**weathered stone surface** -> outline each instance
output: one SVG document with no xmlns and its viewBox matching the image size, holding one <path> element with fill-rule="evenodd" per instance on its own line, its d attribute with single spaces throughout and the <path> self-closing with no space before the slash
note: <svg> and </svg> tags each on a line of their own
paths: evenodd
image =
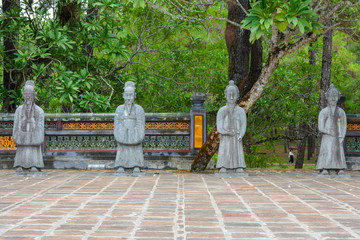
<svg viewBox="0 0 360 240">
<path fill-rule="evenodd" d="M 318 121 L 318 127 L 319 131 L 322 135 L 320 150 L 317 162 L 316 169 L 320 170 L 320 175 L 328 175 L 335 170 L 337 174 L 344 175 L 343 169 L 346 169 L 346 164 L 343 145 L 346 132 L 346 116 L 344 110 L 336 106 L 339 99 L 341 93 L 337 90 L 332 83 L 326 94 L 328 106 L 320 111 Z"/>
<path fill-rule="evenodd" d="M 134 83 L 130 81 L 125 83 L 123 97 L 126 103 L 118 107 L 115 113 L 114 124 L 114 136 L 118 144 L 118 146 L 115 163 L 115 167 L 119 167 L 117 173 L 122 174 L 136 170 L 144 166 L 144 159 L 142 145 L 142 141 L 145 136 L 145 114 L 142 107 L 134 103 L 134 100 L 136 96 Z"/>
<path fill-rule="evenodd" d="M 227 102 L 226 106 L 222 107 L 217 114 L 217 125 L 218 131 L 221 135 L 220 139 L 220 143 L 218 153 L 218 158 L 216 168 L 220 168 L 219 175 L 224 176 L 228 173 L 233 175 L 234 174 L 240 174 L 244 175 L 243 169 L 247 168 L 246 167 L 245 160 L 243 150 L 242 139 L 245 133 L 246 129 L 246 114 L 244 110 L 240 107 L 235 104 L 239 96 L 239 92 L 237 86 L 235 86 L 233 81 L 230 81 L 228 85 L 225 90 L 225 95 Z"/>
<path fill-rule="evenodd" d="M 41 170 L 39 169 L 44 167 L 41 145 L 44 140 L 44 111 L 34 103 L 36 95 L 35 89 L 35 85 L 33 81 L 27 81 L 24 87 L 23 95 L 24 105 L 19 106 L 15 112 L 13 132 L 13 139 L 17 146 L 14 166 L 19 174 L 24 174 L 24 171 L 29 171 L 31 174 Z"/>
</svg>

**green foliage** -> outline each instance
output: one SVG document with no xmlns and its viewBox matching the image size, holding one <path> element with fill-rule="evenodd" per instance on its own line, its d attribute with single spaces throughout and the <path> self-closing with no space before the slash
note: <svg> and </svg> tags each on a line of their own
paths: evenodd
<svg viewBox="0 0 360 240">
<path fill-rule="evenodd" d="M 317 27 L 321 27 L 323 25 L 316 21 L 318 17 L 312 10 L 310 7 L 311 0 L 292 0 L 288 1 L 272 0 L 271 1 L 265 0 L 257 1 L 253 0 L 251 3 L 251 8 L 248 15 L 242 22 L 242 28 L 251 30 L 250 41 L 253 42 L 258 39 L 260 39 L 263 34 L 270 34 L 274 24 L 276 25 L 280 32 L 284 32 L 288 28 L 292 30 L 299 29 L 300 33 L 302 34 Z"/>
<path fill-rule="evenodd" d="M 295 127 L 297 125 L 304 122 L 314 126 L 313 133 L 316 134 L 316 124 L 318 116 L 319 84 L 321 77 L 322 62 L 321 60 L 323 45 L 322 39 L 320 39 L 312 45 L 312 49 L 316 54 L 316 64 L 312 66 L 309 62 L 309 47 L 304 47 L 297 52 L 282 59 L 279 66 L 273 74 L 269 83 L 262 96 L 249 111 L 248 115 L 247 134 L 245 140 L 247 144 L 251 144 L 263 141 L 277 135 L 274 132 L 275 129 L 281 130 L 286 128 L 290 125 Z M 360 111 L 360 97 L 359 93 L 360 73 L 360 55 L 356 50 L 359 44 L 349 41 L 349 37 L 342 33 L 334 32 L 331 81 L 340 91 L 346 98 L 344 108 L 347 114 L 358 114 Z"/>
<path fill-rule="evenodd" d="M 344 96 L 345 96 L 346 100 L 344 104 L 344 108 L 347 114 L 360 114 L 360 93 L 359 89 L 360 85 L 360 44 L 355 42 L 351 42 L 350 37 L 343 33 L 337 32 L 336 33 L 333 38 L 333 47 L 331 76 L 331 80 Z"/>
<path fill-rule="evenodd" d="M 249 143 L 262 141 L 272 136 L 274 129 L 283 129 L 290 125 L 295 126 L 301 122 L 304 121 L 310 124 L 316 121 L 318 112 L 318 105 L 319 91 L 318 82 L 321 76 L 321 64 L 313 65 L 309 64 L 308 49 L 304 48 L 297 53 L 284 59 L 274 73 L 269 83 L 262 96 L 249 111 L 248 118 L 248 126 L 247 131 L 250 136 Z"/>
<path fill-rule="evenodd" d="M 206 92 L 211 100 L 208 104 L 209 109 L 215 109 L 219 107 L 217 100 L 222 94 L 223 80 L 227 78 L 227 53 L 223 37 L 219 32 L 226 25 L 213 21 L 205 21 L 201 23 L 191 23 L 177 20 L 148 7 L 143 0 L 133 1 L 100 0 L 90 1 L 89 8 L 97 11 L 97 16 L 89 18 L 85 10 L 87 6 L 81 1 L 69 1 L 58 3 L 57 9 L 70 3 L 75 15 L 69 21 L 61 20 L 62 12 L 54 8 L 53 12 L 57 13 L 55 17 L 50 16 L 47 8 L 39 5 L 25 6 L 30 15 L 25 14 L 12 26 L 19 31 L 19 42 L 17 47 L 16 58 L 12 61 L 6 60 L 10 69 L 17 69 L 23 72 L 24 81 L 32 78 L 36 83 L 38 94 L 38 104 L 48 112 L 113 112 L 118 105 L 123 103 L 122 94 L 124 83 L 129 80 L 135 81 L 137 89 L 137 101 L 147 112 L 170 112 L 189 111 L 192 106 L 190 99 L 191 94 L 196 91 Z M 9 33 L 9 29 L 1 29 L 0 33 L 5 35 Z M 0 48 L 0 58 L 6 55 Z M 1 16 L 0 21 L 7 17 Z"/>
<path fill-rule="evenodd" d="M 284 168 L 286 166 L 283 166 L 280 160 L 280 157 L 276 155 L 269 155 L 269 156 L 260 152 L 259 151 L 259 145 L 254 145 L 250 146 L 251 153 L 250 154 L 244 153 L 245 155 L 245 160 L 247 168 L 266 168 L 271 167 L 277 164 L 280 168 Z"/>
</svg>

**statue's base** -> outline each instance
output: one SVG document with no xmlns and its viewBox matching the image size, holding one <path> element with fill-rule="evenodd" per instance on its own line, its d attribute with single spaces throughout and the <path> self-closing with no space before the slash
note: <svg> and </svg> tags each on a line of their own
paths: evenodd
<svg viewBox="0 0 360 240">
<path fill-rule="evenodd" d="M 216 172 L 215 175 L 217 177 L 247 177 L 248 175 L 248 173 L 244 172 L 237 172 L 236 173 L 237 169 L 226 169 L 226 172 L 221 172 L 220 170 L 217 174 Z"/>
<path fill-rule="evenodd" d="M 124 172 L 116 172 L 112 175 L 117 176 L 130 176 L 135 177 L 142 176 L 146 176 L 146 173 L 144 172 L 133 172 L 133 169 L 125 169 Z"/>
<path fill-rule="evenodd" d="M 11 175 L 18 176 L 44 176 L 48 174 L 45 172 L 14 172 L 12 173 L 11 174 Z"/>
<path fill-rule="evenodd" d="M 341 175 L 335 174 L 330 174 L 326 175 L 320 174 L 313 174 L 315 175 L 319 178 L 350 178 L 352 177 L 348 174 L 339 174 Z"/>
<path fill-rule="evenodd" d="M 326 169 L 327 174 L 323 174 L 323 172 L 326 170 L 320 170 L 320 172 L 316 175 L 319 177 L 323 177 L 327 178 L 331 177 L 332 178 L 336 177 L 343 178 L 350 178 L 350 175 L 349 174 L 345 174 L 345 172 L 341 169 Z"/>
</svg>

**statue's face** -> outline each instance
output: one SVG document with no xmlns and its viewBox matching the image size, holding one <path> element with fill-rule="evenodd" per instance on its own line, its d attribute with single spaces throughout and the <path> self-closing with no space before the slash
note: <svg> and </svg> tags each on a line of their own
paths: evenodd
<svg viewBox="0 0 360 240">
<path fill-rule="evenodd" d="M 331 91 L 328 96 L 328 99 L 327 100 L 329 105 L 332 106 L 336 106 L 338 99 L 338 93 L 334 91 Z"/>
<path fill-rule="evenodd" d="M 35 99 L 36 95 L 36 93 L 31 91 L 26 91 L 26 92 L 24 91 L 22 95 L 24 100 L 25 104 L 29 105 L 33 103 Z"/>
<path fill-rule="evenodd" d="M 226 96 L 225 96 L 228 103 L 236 103 L 238 96 L 236 89 L 232 87 L 229 87 L 226 93 Z"/>
<path fill-rule="evenodd" d="M 126 88 L 123 94 L 123 97 L 125 101 L 125 104 L 130 105 L 133 103 L 134 103 L 135 95 L 135 93 L 133 89 L 131 88 Z"/>
</svg>

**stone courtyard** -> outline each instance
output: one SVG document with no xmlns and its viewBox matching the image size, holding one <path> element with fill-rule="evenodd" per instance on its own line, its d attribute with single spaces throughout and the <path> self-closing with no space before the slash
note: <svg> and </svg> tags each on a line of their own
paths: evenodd
<svg viewBox="0 0 360 240">
<path fill-rule="evenodd" d="M 146 177 L 117 177 L 112 175 L 114 171 L 104 170 L 81 171 L 77 170 L 46 170 L 47 176 L 13 176 L 13 170 L 0 170 L 0 239 L 15 239 L 19 240 L 32 239 L 70 240 L 87 239 L 197 239 L 360 239 L 360 173 L 355 171 L 347 172 L 351 177 L 317 177 L 314 170 L 268 170 L 248 169 L 249 177 L 216 178 L 213 174 L 195 174 L 183 172 L 161 171 L 147 171 Z"/>
</svg>

